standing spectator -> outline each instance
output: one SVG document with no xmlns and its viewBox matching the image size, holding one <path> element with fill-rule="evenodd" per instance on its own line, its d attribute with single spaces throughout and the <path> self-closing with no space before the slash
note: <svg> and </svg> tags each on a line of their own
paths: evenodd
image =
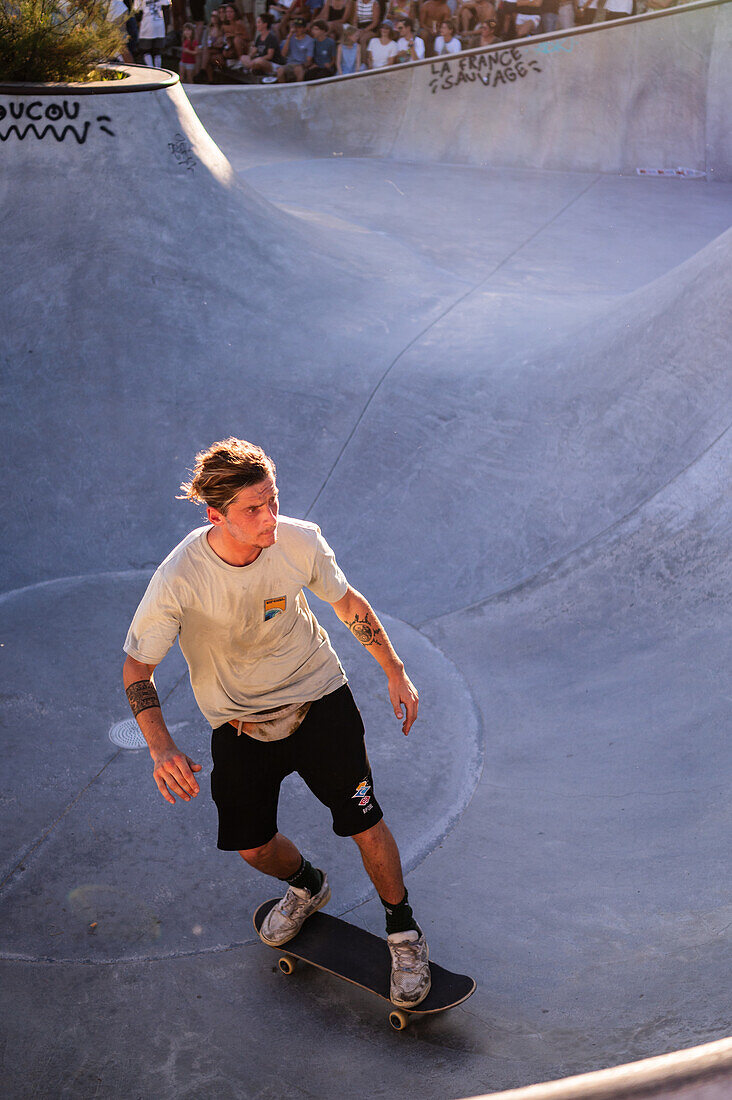
<svg viewBox="0 0 732 1100">
<path fill-rule="evenodd" d="M 574 0 L 559 0 L 558 13 L 558 29 L 565 30 L 575 26 L 575 5 Z"/>
<path fill-rule="evenodd" d="M 343 42 L 338 46 L 336 65 L 338 75 L 349 75 L 360 71 L 362 66 L 361 53 L 361 48 L 358 38 L 358 28 L 345 24 L 343 30 Z"/>
<path fill-rule="evenodd" d="M 337 37 L 343 32 L 345 25 L 350 23 L 352 16 L 353 0 L 325 0 L 319 17 L 327 23 L 329 33 Z"/>
<path fill-rule="evenodd" d="M 515 26 L 516 24 L 516 39 L 520 38 L 536 33 L 539 29 L 541 21 L 541 9 L 543 0 L 518 0 L 516 7 Z"/>
<path fill-rule="evenodd" d="M 272 29 L 274 18 L 269 12 L 264 12 L 256 19 L 256 36 L 248 54 L 240 58 L 241 67 L 255 74 L 267 75 L 272 73 L 275 67 L 281 64 L 283 60 L 280 50 L 280 42 L 278 37 Z"/>
<path fill-rule="evenodd" d="M 378 28 L 381 18 L 381 6 L 378 0 L 356 0 L 355 6 L 356 12 L 356 23 L 359 30 L 359 39 L 363 52 L 373 36 L 378 33 Z"/>
<path fill-rule="evenodd" d="M 306 22 L 302 17 L 298 17 L 293 20 L 293 27 L 281 47 L 281 52 L 285 62 L 276 75 L 278 82 L 303 81 L 305 69 L 312 61 L 314 41 L 306 31 Z"/>
<path fill-rule="evenodd" d="M 454 25 L 452 20 L 444 19 L 440 25 L 440 35 L 436 38 L 434 46 L 436 56 L 458 53 L 463 49 L 460 41 L 454 34 Z"/>
<path fill-rule="evenodd" d="M 195 32 L 196 42 L 200 45 L 202 41 L 206 19 L 205 16 L 205 0 L 189 0 L 189 7 L 191 20 L 195 25 Z"/>
<path fill-rule="evenodd" d="M 150 67 L 162 67 L 162 52 L 165 42 L 166 30 L 164 8 L 170 6 L 172 0 L 136 0 L 134 10 L 142 10 L 142 19 L 140 25 L 140 32 L 139 47 L 143 52 L 145 64 Z"/>
<path fill-rule="evenodd" d="M 129 22 L 134 23 L 135 31 L 137 30 L 137 21 L 130 17 L 130 13 L 125 0 L 109 0 L 106 16 L 106 21 L 118 24 L 121 31 L 123 23 L 128 36 L 126 44 L 120 53 L 115 59 L 127 64 L 134 64 L 134 56 L 131 47 L 130 31 L 128 27 Z"/>
<path fill-rule="evenodd" d="M 425 57 L 425 44 L 422 38 L 415 36 L 413 20 L 407 17 L 399 21 L 396 28 L 397 32 L 400 36 L 397 42 L 397 56 L 396 63 L 421 60 Z"/>
<path fill-rule="evenodd" d="M 179 67 L 179 75 L 182 83 L 192 83 L 196 69 L 196 61 L 198 46 L 195 36 L 195 27 L 193 23 L 188 22 L 183 25 L 181 45 L 181 55 Z"/>
<path fill-rule="evenodd" d="M 633 0 L 606 0 L 605 11 L 605 20 L 611 20 L 625 18 L 633 14 Z"/>
<path fill-rule="evenodd" d="M 432 56 L 434 52 L 434 42 L 440 25 L 443 20 L 451 18 L 450 10 L 445 0 L 422 0 L 419 11 L 419 24 L 422 37 L 425 43 L 427 56 Z"/>
<path fill-rule="evenodd" d="M 367 47 L 367 61 L 369 69 L 384 67 L 393 64 L 398 51 L 396 43 L 393 39 L 390 24 L 382 23 L 379 29 L 379 38 L 373 37 Z"/>
<path fill-rule="evenodd" d="M 558 25 L 558 20 L 559 0 L 542 0 L 540 19 L 541 33 L 550 33 L 556 30 Z"/>
<path fill-rule="evenodd" d="M 328 25 L 322 18 L 314 21 L 311 27 L 311 33 L 314 41 L 312 62 L 305 67 L 305 80 L 311 80 L 324 79 L 335 75 L 337 46 L 333 38 L 328 36 Z"/>
</svg>

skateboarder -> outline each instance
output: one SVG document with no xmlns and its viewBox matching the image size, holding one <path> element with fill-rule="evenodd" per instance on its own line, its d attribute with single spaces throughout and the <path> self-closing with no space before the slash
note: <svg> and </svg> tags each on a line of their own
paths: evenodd
<svg viewBox="0 0 732 1100">
<path fill-rule="evenodd" d="M 385 909 L 387 938 L 392 960 L 390 996 L 394 1004 L 407 1008 L 421 1003 L 430 988 L 428 947 L 408 902 L 397 846 L 375 797 L 361 718 L 330 640 L 310 610 L 302 589 L 306 587 L 328 603 L 385 671 L 391 704 L 406 736 L 417 715 L 418 695 L 367 599 L 349 585 L 317 525 L 279 515 L 275 465 L 259 446 L 231 437 L 198 454 L 190 481 L 181 486 L 186 498 L 205 504 L 209 524 L 192 531 L 158 567 L 136 612 L 125 642 L 124 684 L 130 705 L 150 749 L 157 787 L 167 802 L 188 801 L 200 792 L 195 775 L 202 768 L 176 746 L 164 722 L 152 674 L 177 638 L 187 663 L 198 706 L 212 726 L 212 794 L 219 816 L 218 848 L 238 852 L 249 865 L 288 884 L 286 892 L 264 922 L 260 934 L 264 942 L 277 947 L 295 936 L 307 917 L 325 905 L 331 896 L 326 874 L 312 865 L 277 828 L 277 806 L 281 780 L 296 770 L 318 799 L 331 810 L 335 834 L 353 838 Z"/>
</svg>

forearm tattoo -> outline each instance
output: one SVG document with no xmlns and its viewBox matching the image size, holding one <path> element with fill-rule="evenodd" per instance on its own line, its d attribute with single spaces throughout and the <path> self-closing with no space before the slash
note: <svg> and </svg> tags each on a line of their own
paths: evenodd
<svg viewBox="0 0 732 1100">
<path fill-rule="evenodd" d="M 378 646 L 382 644 L 381 640 L 379 636 L 382 632 L 379 626 L 372 623 L 369 612 L 367 612 L 362 620 L 356 613 L 353 621 L 345 623 L 359 642 L 366 647 L 374 645 Z"/>
<path fill-rule="evenodd" d="M 154 683 L 150 680 L 142 680 L 133 683 L 126 688 L 126 694 L 135 719 L 142 711 L 153 708 L 160 708 L 159 698 Z"/>
</svg>

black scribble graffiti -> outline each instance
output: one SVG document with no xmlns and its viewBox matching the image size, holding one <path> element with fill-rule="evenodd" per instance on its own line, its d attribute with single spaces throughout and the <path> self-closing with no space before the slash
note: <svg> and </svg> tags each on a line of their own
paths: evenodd
<svg viewBox="0 0 732 1100">
<path fill-rule="evenodd" d="M 54 102 L 44 107 L 43 102 L 39 100 L 28 103 L 11 101 L 7 105 L 0 103 L 0 141 L 5 142 L 13 135 L 21 142 L 31 135 L 41 141 L 49 135 L 60 144 L 70 135 L 80 146 L 86 142 L 92 123 L 89 119 L 82 124 L 77 122 L 80 106 L 78 102 L 69 103 L 66 99 L 61 104 Z M 114 131 L 102 124 L 112 122 L 109 116 L 104 115 L 95 117 L 101 131 L 112 137 L 116 136 Z M 10 126 L 3 128 L 1 124 L 9 116 L 13 121 Z M 56 126 L 61 121 L 66 121 L 64 126 Z"/>
<path fill-rule="evenodd" d="M 431 63 L 432 78 L 429 84 L 432 93 L 457 87 L 464 83 L 473 83 L 477 81 L 489 88 L 523 79 L 533 72 L 541 73 L 542 69 L 534 59 L 525 60 L 520 49 L 515 46 L 500 51 L 445 60 L 436 60 Z"/>
<path fill-rule="evenodd" d="M 190 171 L 194 170 L 197 163 L 190 145 L 182 133 L 177 133 L 172 141 L 168 143 L 168 147 L 176 162 L 180 166 Z"/>
</svg>

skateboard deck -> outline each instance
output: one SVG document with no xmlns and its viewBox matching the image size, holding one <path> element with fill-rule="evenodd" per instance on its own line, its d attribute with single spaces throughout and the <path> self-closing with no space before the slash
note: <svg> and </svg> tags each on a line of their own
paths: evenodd
<svg viewBox="0 0 732 1100">
<path fill-rule="evenodd" d="M 460 1004 L 473 994 L 477 984 L 471 977 L 453 973 L 430 961 L 432 985 L 427 997 L 413 1009 L 393 1006 L 389 998 L 391 957 L 385 940 L 357 926 L 320 910 L 309 917 L 298 934 L 283 945 L 273 948 L 279 953 L 278 968 L 287 975 L 294 973 L 296 960 L 302 961 L 370 991 L 392 1005 L 389 1020 L 394 1030 L 403 1030 L 414 1015 L 420 1017 L 441 1012 Z M 275 898 L 265 902 L 256 910 L 253 920 L 257 933 L 270 910 L 281 899 Z"/>
</svg>

